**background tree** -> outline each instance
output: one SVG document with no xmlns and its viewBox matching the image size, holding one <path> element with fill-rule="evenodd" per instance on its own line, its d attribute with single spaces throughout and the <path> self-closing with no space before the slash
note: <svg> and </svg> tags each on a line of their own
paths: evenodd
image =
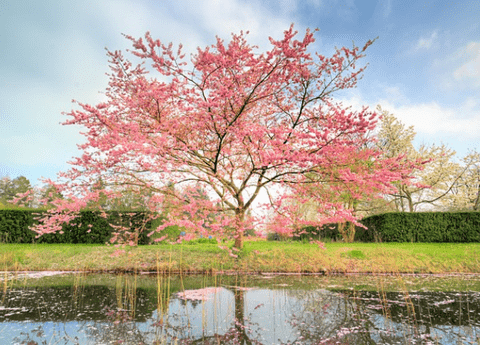
<svg viewBox="0 0 480 345">
<path fill-rule="evenodd" d="M 441 201 L 441 205 L 448 210 L 469 210 L 480 211 L 480 153 L 474 150 L 462 159 L 462 163 L 457 166 L 455 171 L 451 171 L 453 176 L 459 176 L 459 178 L 455 178 L 454 183 L 448 194 Z"/>
<path fill-rule="evenodd" d="M 113 199 L 108 200 L 107 204 L 109 209 L 113 210 L 122 211 L 148 211 L 148 203 L 153 193 L 152 191 L 147 189 L 139 190 L 133 186 L 130 186 L 126 188 L 121 188 L 121 187 L 116 190 L 120 192 L 121 196 Z"/>
<path fill-rule="evenodd" d="M 204 233 L 205 229 L 219 236 L 234 236 L 236 248 L 242 248 L 246 214 L 261 191 L 276 187 L 282 191 L 270 204 L 278 214 L 277 228 L 294 232 L 294 225 L 306 221 L 294 216 L 294 210 L 283 202 L 291 195 L 318 202 L 318 213 L 324 215 L 317 223 L 356 219 L 338 198 L 347 188 L 352 197 L 389 190 L 391 181 L 405 180 L 413 165 L 396 157 L 382 158 L 379 151 L 366 145 L 371 139 L 365 135 L 376 126 L 376 115 L 365 108 L 358 112 L 345 108 L 331 97 L 336 91 L 354 87 L 365 67 L 357 68 L 359 60 L 372 41 L 368 41 L 362 49 L 357 47 L 337 49 L 332 57 L 309 53 L 308 48 L 314 42 L 313 33 L 308 30 L 302 40 L 296 40 L 293 24 L 279 41 L 270 38 L 271 50 L 260 54 L 246 40 L 246 34 L 233 35 L 227 46 L 219 37 L 214 45 L 197 51 L 192 57 L 190 68 L 180 47 L 177 51 L 146 34 L 144 40 L 126 36 L 134 44 L 132 54 L 144 62 L 149 62 L 161 78 L 150 77 L 141 63 L 135 67 L 119 51 L 109 53 L 112 72 L 106 95 L 108 101 L 94 106 L 78 103 L 81 109 L 68 113 L 72 118 L 64 123 L 86 126 L 86 143 L 80 146 L 84 154 L 72 162 L 75 167 L 60 176 L 59 188 L 68 192 L 69 201 L 59 202 L 57 209 L 35 229 L 39 234 L 55 231 L 55 223 L 69 220 L 90 199 L 98 199 L 99 191 L 92 192 L 90 188 L 100 175 L 106 184 L 135 185 L 153 191 L 152 204 L 162 204 L 167 180 L 174 184 L 179 197 L 170 199 L 175 203 L 168 221 L 161 226 L 180 225 L 192 232 Z M 189 203 L 182 202 L 184 195 L 197 193 L 196 185 L 202 185 L 210 200 L 191 198 Z M 185 212 L 204 215 L 195 221 L 184 217 Z M 235 229 L 233 235 L 224 229 Z"/>
<path fill-rule="evenodd" d="M 421 206 L 426 204 L 432 207 L 440 204 L 440 200 L 447 196 L 460 178 L 466 172 L 458 164 L 452 161 L 456 152 L 443 145 L 438 146 L 433 143 L 431 146 L 421 145 L 417 151 L 413 144 L 415 133 L 413 126 L 407 127 L 392 114 L 378 106 L 377 110 L 382 113 L 382 119 L 379 127 L 377 147 L 384 152 L 384 157 L 395 157 L 402 155 L 409 161 L 415 160 L 426 162 L 412 171 L 414 184 L 407 184 L 402 181 L 394 182 L 395 188 L 395 192 L 387 194 L 386 199 L 395 205 L 397 211 L 406 212 L 416 212 Z"/>
<path fill-rule="evenodd" d="M 23 176 L 19 176 L 12 180 L 8 176 L 0 179 L 0 201 L 4 206 L 13 207 L 15 206 L 15 202 L 21 206 L 30 207 L 32 206 L 32 197 L 27 195 L 23 196 L 16 201 L 17 194 L 24 194 L 28 192 L 28 194 L 33 194 L 33 189 L 30 182 L 27 178 Z"/>
<path fill-rule="evenodd" d="M 39 196 L 38 204 L 42 205 L 47 208 L 52 208 L 54 207 L 53 202 L 55 200 L 63 199 L 63 197 L 61 193 L 57 192 L 56 188 L 54 186 L 50 185 L 47 184 L 41 188 L 40 187 L 38 192 Z"/>
<path fill-rule="evenodd" d="M 382 119 L 378 128 L 377 141 L 376 146 L 383 151 L 384 157 L 396 157 L 403 154 L 408 160 L 420 160 L 427 163 L 413 170 L 412 174 L 417 184 L 407 184 L 394 181 L 395 191 L 380 198 L 374 198 L 349 201 L 353 203 L 353 208 L 357 214 L 362 216 L 395 211 L 406 211 L 413 212 L 428 205 L 430 209 L 463 210 L 478 210 L 479 205 L 480 153 L 473 151 L 462 159 L 460 163 L 454 161 L 455 153 L 444 145 L 421 145 L 419 149 L 415 149 L 413 142 L 416 134 L 413 126 L 407 127 L 392 114 L 378 106 L 377 110 L 382 114 Z M 304 204 L 301 209 L 304 214 L 315 217 L 315 206 L 308 204 Z M 352 224 L 343 223 L 340 230 L 353 228 Z M 343 197 L 348 199 L 347 194 Z"/>
<path fill-rule="evenodd" d="M 108 209 L 108 202 L 112 197 L 112 193 L 105 193 L 108 187 L 101 175 L 90 185 L 89 191 L 90 193 L 88 197 L 88 201 L 86 204 L 85 208 L 91 210 L 101 210 Z M 110 190 L 109 188 L 109 192 L 113 192 Z"/>
</svg>

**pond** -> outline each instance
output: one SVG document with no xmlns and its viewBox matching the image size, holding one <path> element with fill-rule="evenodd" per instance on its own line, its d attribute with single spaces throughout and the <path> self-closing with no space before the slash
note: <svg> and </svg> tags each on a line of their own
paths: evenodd
<svg viewBox="0 0 480 345">
<path fill-rule="evenodd" d="M 8 273 L 1 273 L 0 286 L 0 344 L 280 344 L 480 344 L 480 276 L 432 276 L 400 275 L 302 276 L 260 275 L 256 276 L 184 276 L 89 274 Z"/>
</svg>

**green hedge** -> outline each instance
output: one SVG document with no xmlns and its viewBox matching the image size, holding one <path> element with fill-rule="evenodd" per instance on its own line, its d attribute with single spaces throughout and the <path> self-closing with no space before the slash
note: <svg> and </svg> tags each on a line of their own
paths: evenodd
<svg viewBox="0 0 480 345">
<path fill-rule="evenodd" d="M 412 213 L 397 212 L 376 215 L 364 218 L 360 222 L 368 228 L 356 226 L 355 242 L 421 242 L 428 243 L 438 242 L 457 243 L 480 242 L 480 212 L 430 212 Z M 341 235 L 339 234 L 337 224 L 327 224 L 319 228 L 315 227 L 306 227 L 297 232 L 298 235 L 291 238 L 294 240 L 304 241 L 312 239 L 319 240 L 332 240 L 337 241 L 342 239 Z M 278 239 L 274 236 L 269 236 L 269 239 Z"/>
<path fill-rule="evenodd" d="M 451 243 L 460 242 L 466 243 L 471 242 L 480 242 L 480 212 L 423 212 L 419 213 L 388 213 L 376 215 L 365 218 L 361 221 L 368 229 L 357 227 L 355 240 L 366 242 L 382 241 L 383 242 L 449 242 Z"/>
<path fill-rule="evenodd" d="M 107 211 L 108 219 L 101 217 L 99 211 L 81 211 L 79 216 L 68 224 L 64 224 L 62 228 L 63 234 L 59 232 L 52 234 L 47 234 L 35 239 L 36 234 L 28 228 L 38 222 L 34 219 L 42 214 L 46 210 L 31 210 L 9 209 L 7 210 L 0 210 L 0 241 L 6 243 L 66 243 L 103 244 L 109 241 L 114 231 L 110 224 L 129 226 L 131 221 L 131 231 L 133 232 L 137 228 L 141 228 L 147 215 L 145 212 L 132 211 L 132 212 Z M 139 233 L 138 244 L 148 244 L 150 239 L 147 235 L 151 227 L 151 221 L 148 221 L 145 226 L 145 230 Z M 91 229 L 87 226 L 91 224 Z"/>
<path fill-rule="evenodd" d="M 13 209 L 4 209 L 0 211 L 0 241 L 6 243 L 32 243 L 36 234 L 27 228 L 34 223 L 34 211 Z"/>
<path fill-rule="evenodd" d="M 423 212 L 421 213 L 387 213 L 366 217 L 361 222 L 368 228 L 356 227 L 355 241 L 366 242 L 464 242 L 480 242 L 480 212 Z M 34 218 L 38 217 L 44 210 L 6 209 L 0 211 L 0 242 L 9 243 L 69 243 L 102 244 L 109 241 L 114 230 L 109 224 L 117 224 L 127 226 L 132 222 L 131 231 L 141 227 L 147 214 L 143 212 L 134 211 L 130 212 L 107 211 L 108 219 L 101 217 L 99 211 L 81 211 L 80 216 L 68 224 L 63 225 L 63 233 L 47 234 L 35 239 L 36 234 L 28 228 L 36 222 Z M 291 239 L 303 240 L 316 239 L 323 240 L 327 239 L 336 240 L 342 239 L 335 224 L 327 224 L 318 229 L 314 226 L 301 229 L 305 232 Z M 145 230 L 139 233 L 139 244 L 150 244 L 150 238 L 146 236 L 151 230 L 152 226 L 157 226 L 164 220 L 160 218 L 153 222 L 149 220 L 145 226 Z M 176 238 L 181 230 L 177 227 L 169 227 L 160 234 L 154 234 L 154 238 L 167 234 L 171 239 Z M 93 224 L 89 233 L 88 224 Z"/>
</svg>

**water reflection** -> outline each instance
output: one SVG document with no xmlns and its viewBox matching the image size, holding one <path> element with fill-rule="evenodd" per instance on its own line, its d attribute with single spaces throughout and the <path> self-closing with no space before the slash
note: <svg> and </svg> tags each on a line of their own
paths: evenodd
<svg viewBox="0 0 480 345">
<path fill-rule="evenodd" d="M 117 275 L 63 275 L 56 277 L 31 278 L 11 277 L 2 281 L 3 289 L 0 293 L 0 344 L 7 344 L 290 344 L 480 344 L 480 277 L 441 279 L 374 277 L 278 277 L 273 278 L 224 276 L 208 277 L 157 277 Z"/>
</svg>

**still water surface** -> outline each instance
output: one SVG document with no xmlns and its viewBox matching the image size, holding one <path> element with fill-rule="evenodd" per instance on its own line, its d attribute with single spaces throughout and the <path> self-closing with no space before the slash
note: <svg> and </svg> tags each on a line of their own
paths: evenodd
<svg viewBox="0 0 480 345">
<path fill-rule="evenodd" d="M 480 344 L 480 276 L 455 276 L 443 277 L 421 276 L 183 276 L 80 274 L 41 275 L 40 274 L 3 274 L 0 283 L 0 344 L 273 344 Z"/>
</svg>

